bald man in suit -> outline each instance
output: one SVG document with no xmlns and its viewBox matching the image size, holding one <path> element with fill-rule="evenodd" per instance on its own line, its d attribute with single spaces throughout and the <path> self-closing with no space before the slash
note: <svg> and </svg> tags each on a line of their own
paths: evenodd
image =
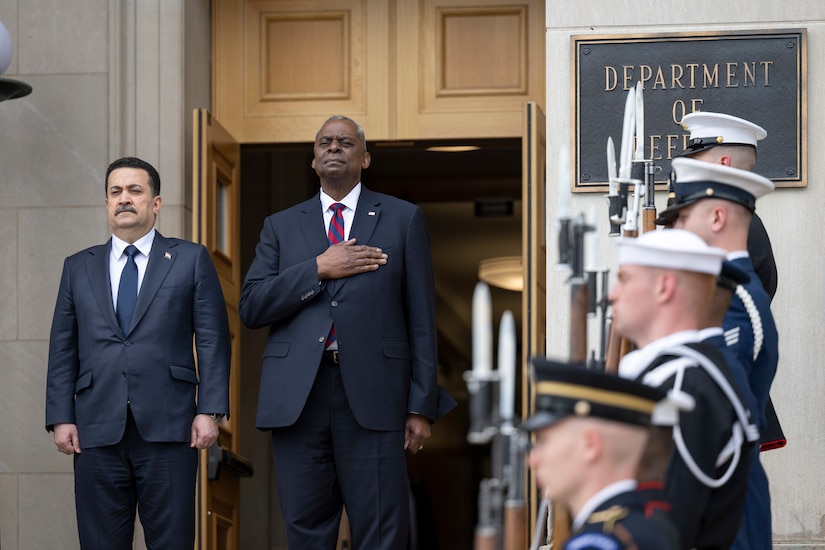
<svg viewBox="0 0 825 550">
<path fill-rule="evenodd" d="M 266 218 L 255 258 L 245 278 L 239 308 L 241 319 L 250 328 L 269 327 L 269 339 L 264 353 L 256 427 L 271 431 L 279 494 L 290 550 L 335 548 L 342 508 L 345 504 L 355 547 L 394 550 L 406 548 L 410 526 L 409 495 L 405 450 L 417 454 L 431 434 L 430 425 L 455 403 L 438 389 L 433 269 L 425 220 L 418 206 L 368 189 L 361 184 L 361 172 L 371 164 L 363 128 L 347 117 L 329 117 L 316 135 L 312 165 L 320 179 L 321 190 L 311 199 Z"/>
</svg>

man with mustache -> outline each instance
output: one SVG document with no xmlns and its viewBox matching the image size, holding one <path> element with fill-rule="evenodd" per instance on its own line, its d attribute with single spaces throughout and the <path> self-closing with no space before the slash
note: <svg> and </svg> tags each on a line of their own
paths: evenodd
<svg viewBox="0 0 825 550">
<path fill-rule="evenodd" d="M 108 168 L 105 181 L 106 205 L 112 236 L 107 243 L 83 250 L 65 260 L 51 331 L 46 396 L 46 428 L 53 432 L 57 450 L 74 458 L 76 510 L 81 547 L 85 550 L 131 550 L 137 506 L 149 549 L 190 548 L 194 547 L 195 489 L 199 450 L 214 444 L 219 432 L 218 422 L 229 412 L 228 394 L 230 347 L 226 308 L 218 277 L 205 246 L 163 236 L 153 228 L 161 205 L 160 178 L 154 167 L 140 159 L 128 157 L 115 160 Z"/>
</svg>

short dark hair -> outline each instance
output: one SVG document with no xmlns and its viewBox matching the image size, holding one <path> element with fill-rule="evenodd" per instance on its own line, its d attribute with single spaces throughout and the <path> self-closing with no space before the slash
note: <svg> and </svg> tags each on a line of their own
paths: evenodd
<svg viewBox="0 0 825 550">
<path fill-rule="evenodd" d="M 153 196 L 159 196 L 161 185 L 160 177 L 156 169 L 149 163 L 141 159 L 134 157 L 124 157 L 114 161 L 108 166 L 104 183 L 104 191 L 108 197 L 108 180 L 112 171 L 122 168 L 134 168 L 143 170 L 148 173 L 150 187 L 151 187 Z"/>
<path fill-rule="evenodd" d="M 365 133 L 363 129 L 359 123 L 352 119 L 346 116 L 342 115 L 333 115 L 328 118 L 323 124 L 316 134 L 315 138 L 317 141 L 318 136 L 323 128 L 329 123 L 335 121 L 347 121 L 351 123 L 355 126 L 357 135 L 366 149 L 366 140 Z"/>
</svg>

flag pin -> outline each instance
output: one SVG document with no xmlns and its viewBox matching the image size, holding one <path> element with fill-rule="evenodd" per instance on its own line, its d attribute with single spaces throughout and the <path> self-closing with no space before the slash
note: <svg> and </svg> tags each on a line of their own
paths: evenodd
<svg viewBox="0 0 825 550">
<path fill-rule="evenodd" d="M 164 254 L 165 259 L 171 259 L 172 257 L 170 252 L 166 251 Z"/>
<path fill-rule="evenodd" d="M 374 216 L 376 215 L 375 211 L 369 211 L 368 214 L 370 216 Z"/>
</svg>

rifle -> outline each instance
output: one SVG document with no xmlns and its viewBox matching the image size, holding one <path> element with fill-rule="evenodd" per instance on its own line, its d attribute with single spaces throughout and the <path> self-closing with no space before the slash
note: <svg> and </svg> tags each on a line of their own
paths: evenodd
<svg viewBox="0 0 825 550">
<path fill-rule="evenodd" d="M 612 139 L 608 139 L 607 153 L 609 180 L 609 213 L 611 225 L 611 237 L 619 233 L 613 227 L 621 223 L 621 236 L 633 239 L 639 235 L 638 220 L 641 209 L 642 221 L 642 232 L 655 230 L 656 209 L 655 202 L 655 174 L 659 168 L 653 165 L 652 159 L 645 159 L 644 102 L 642 81 L 628 91 L 625 105 L 623 131 L 620 153 L 621 166 L 617 177 L 615 169 L 615 155 Z M 631 348 L 630 342 L 612 329 L 612 320 L 608 319 L 605 323 L 605 331 L 609 333 L 605 362 L 605 370 L 609 372 L 618 372 L 619 361 Z M 623 201 L 628 201 L 628 190 L 631 184 L 634 188 L 633 198 L 629 207 L 625 207 Z"/>
<path fill-rule="evenodd" d="M 569 151 L 564 147 L 560 152 L 559 167 L 559 217 L 558 221 L 559 233 L 558 239 L 559 255 L 558 269 L 570 269 L 570 332 L 569 349 L 570 361 L 585 364 L 588 358 L 587 319 L 591 301 L 587 276 L 584 269 L 585 249 L 585 233 L 596 231 L 595 225 L 586 223 L 583 215 L 571 216 L 569 210 Z M 550 534 L 554 548 L 562 548 L 570 535 L 571 518 L 568 510 L 557 503 L 552 503 L 552 529 Z M 533 544 L 534 549 L 538 547 L 537 542 L 541 532 L 537 524 L 543 519 L 540 513 L 537 522 L 536 537 Z"/>
<path fill-rule="evenodd" d="M 491 301 L 489 287 L 484 283 L 477 283 L 473 298 L 473 370 L 464 373 L 470 395 L 471 427 L 467 437 L 471 444 L 491 444 L 491 476 L 482 480 L 479 486 L 478 514 L 479 518 L 475 531 L 474 550 L 499 550 L 503 545 L 504 550 L 523 550 L 526 546 L 526 532 L 527 528 L 524 468 L 524 456 L 526 452 L 526 435 L 515 427 L 514 404 L 517 348 L 514 316 L 510 310 L 503 312 L 499 328 L 498 369 L 492 371 L 492 340 Z"/>
</svg>

